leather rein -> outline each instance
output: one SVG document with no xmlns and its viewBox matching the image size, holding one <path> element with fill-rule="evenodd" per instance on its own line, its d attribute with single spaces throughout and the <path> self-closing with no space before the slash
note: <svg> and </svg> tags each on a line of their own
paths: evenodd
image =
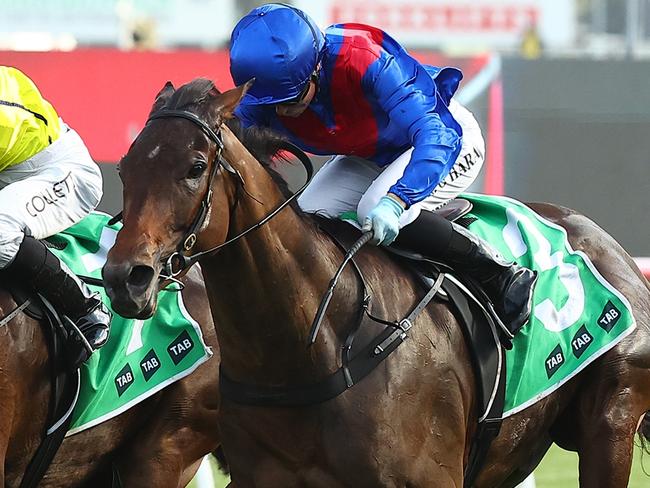
<svg viewBox="0 0 650 488">
<path fill-rule="evenodd" d="M 220 168 L 237 177 L 240 184 L 244 187 L 244 181 L 241 175 L 222 155 L 224 147 L 220 129 L 215 132 L 206 122 L 192 112 L 181 110 L 162 110 L 148 117 L 147 123 L 152 120 L 164 118 L 184 118 L 199 127 L 209 140 L 215 143 L 217 148 L 216 154 L 208 177 L 207 188 L 199 209 L 188 229 L 173 253 L 163 259 L 163 271 L 160 276 L 163 281 L 171 280 L 178 283 L 177 277 L 194 264 L 202 257 L 215 252 L 224 247 L 236 241 L 265 224 L 297 198 L 311 181 L 314 171 L 311 161 L 303 151 L 292 143 L 285 141 L 280 144 L 280 148 L 294 155 L 303 165 L 307 174 L 307 181 L 291 196 L 257 223 L 222 243 L 209 249 L 188 255 L 196 243 L 198 234 L 202 228 L 211 209 L 213 180 Z"/>
<path fill-rule="evenodd" d="M 434 297 L 442 285 L 445 276 L 442 272 L 422 299 L 404 319 L 396 321 L 383 320 L 370 314 L 370 297 L 365 280 L 353 257 L 359 249 L 369 241 L 372 233 L 364 233 L 348 251 L 332 236 L 334 241 L 345 253 L 345 257 L 322 300 L 311 328 L 308 345 L 312 345 L 315 341 L 335 287 L 344 267 L 351 261 L 362 284 L 364 297 L 356 325 L 349 333 L 341 351 L 342 367 L 319 382 L 296 387 L 251 385 L 231 380 L 220 367 L 220 388 L 224 397 L 243 404 L 273 406 L 289 406 L 310 405 L 334 398 L 357 383 L 372 371 L 405 340 L 414 320 Z M 184 110 L 162 110 L 149 117 L 148 121 L 163 118 L 183 118 L 198 126 L 209 139 L 216 144 L 217 150 L 209 175 L 206 191 L 197 214 L 173 253 L 162 259 L 164 275 L 160 274 L 161 283 L 168 281 L 180 283 L 176 278 L 201 258 L 218 250 L 238 240 L 266 223 L 298 197 L 311 181 L 313 174 L 313 165 L 307 155 L 295 145 L 286 141 L 280 145 L 280 149 L 288 151 L 300 160 L 307 173 L 307 181 L 291 196 L 257 223 L 222 243 L 209 249 L 188 255 L 197 240 L 197 234 L 202 229 L 211 207 L 213 179 L 221 167 L 237 177 L 243 189 L 244 181 L 241 175 L 223 156 L 224 144 L 219 130 L 215 131 L 196 115 Z M 352 357 L 352 345 L 364 315 L 387 327 L 358 353 Z"/>
</svg>

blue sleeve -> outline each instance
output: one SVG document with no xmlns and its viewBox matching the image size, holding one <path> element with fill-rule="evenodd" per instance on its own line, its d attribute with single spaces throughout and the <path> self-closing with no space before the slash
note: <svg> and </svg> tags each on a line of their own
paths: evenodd
<svg viewBox="0 0 650 488">
<path fill-rule="evenodd" d="M 253 126 L 267 126 L 268 124 L 263 109 L 258 106 L 241 103 L 235 108 L 235 115 L 240 121 L 243 127 L 247 128 Z"/>
<path fill-rule="evenodd" d="M 462 131 L 451 115 L 442 99 L 430 74 L 415 60 L 408 55 L 394 56 L 383 51 L 377 61 L 370 66 L 363 80 L 367 85 L 367 91 L 387 114 L 391 121 L 406 132 L 414 149 L 402 177 L 388 191 L 398 196 L 409 206 L 426 198 L 445 177 L 453 165 L 460 151 Z"/>
</svg>

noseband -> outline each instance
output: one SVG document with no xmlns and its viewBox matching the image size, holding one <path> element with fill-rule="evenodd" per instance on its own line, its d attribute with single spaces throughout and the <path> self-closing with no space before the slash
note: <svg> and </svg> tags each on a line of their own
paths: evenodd
<svg viewBox="0 0 650 488">
<path fill-rule="evenodd" d="M 298 147 L 287 141 L 280 144 L 280 149 L 291 153 L 301 161 L 307 173 L 307 180 L 301 188 L 284 202 L 265 217 L 261 221 L 215 247 L 188 256 L 184 255 L 193 248 L 197 240 L 197 236 L 205 222 L 211 208 L 213 179 L 220 168 L 224 168 L 228 173 L 237 176 L 238 184 L 244 185 L 244 181 L 240 174 L 222 155 L 224 145 L 220 130 L 216 132 L 205 122 L 195 114 L 184 110 L 161 110 L 150 116 L 146 123 L 154 119 L 167 118 L 182 118 L 188 120 L 200 128 L 203 132 L 217 147 L 216 155 L 208 178 L 207 189 L 197 213 L 190 226 L 172 254 L 162 259 L 164 272 L 160 274 L 161 280 L 169 280 L 177 282 L 176 278 L 195 263 L 202 257 L 238 240 L 266 223 L 299 196 L 313 178 L 313 166 L 308 156 Z"/>
</svg>

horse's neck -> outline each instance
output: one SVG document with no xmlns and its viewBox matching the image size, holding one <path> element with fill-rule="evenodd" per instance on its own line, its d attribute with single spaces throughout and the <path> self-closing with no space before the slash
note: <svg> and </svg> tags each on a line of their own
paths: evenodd
<svg viewBox="0 0 650 488">
<path fill-rule="evenodd" d="M 309 222 L 288 206 L 262 227 L 224 249 L 214 257 L 201 262 L 216 323 L 224 368 L 235 379 L 263 382 L 276 382 L 291 378 L 297 381 L 307 381 L 335 368 L 336 352 L 339 345 L 331 327 L 334 322 L 346 323 L 348 312 L 352 317 L 357 296 L 358 283 L 348 275 L 344 276 L 336 294 L 337 305 L 349 299 L 350 304 L 324 324 L 323 333 L 314 347 L 306 349 L 307 336 L 322 295 L 342 258 L 340 251 Z M 241 161 L 237 166 L 245 182 L 246 193 L 241 192 L 234 214 L 230 219 L 229 235 L 233 236 L 259 222 L 285 200 L 268 173 L 255 161 Z"/>
</svg>

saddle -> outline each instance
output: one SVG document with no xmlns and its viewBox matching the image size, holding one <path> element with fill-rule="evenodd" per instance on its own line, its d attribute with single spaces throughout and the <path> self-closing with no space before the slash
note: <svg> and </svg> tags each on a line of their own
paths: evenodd
<svg viewBox="0 0 650 488">
<path fill-rule="evenodd" d="M 445 277 L 436 297 L 447 302 L 457 313 L 470 354 L 477 385 L 478 409 L 478 427 L 473 439 L 465 475 L 465 486 L 470 488 L 478 474 L 492 441 L 498 435 L 501 425 L 505 399 L 505 355 L 502 343 L 508 339 L 504 331 L 505 327 L 495 312 L 490 300 L 477 282 L 470 277 L 459 273 L 445 263 L 436 262 L 418 254 L 405 251 L 392 247 L 384 247 L 388 252 L 405 267 L 411 270 L 422 282 L 425 289 L 431 289 L 442 273 Z M 458 197 L 434 212 L 445 218 L 466 227 L 473 222 L 475 218 L 465 216 L 472 210 L 472 204 L 467 200 Z M 329 233 L 334 236 L 341 236 L 341 228 L 332 221 L 319 220 L 319 224 Z"/>
<path fill-rule="evenodd" d="M 340 350 L 342 367 L 317 383 L 298 386 L 257 385 L 244 383 L 231 379 L 221 369 L 219 380 L 221 396 L 239 404 L 272 407 L 294 407 L 312 405 L 332 399 L 362 380 L 406 340 L 415 319 L 434 297 L 448 302 L 456 313 L 469 349 L 477 384 L 478 426 L 473 438 L 465 478 L 465 487 L 471 487 L 483 463 L 491 443 L 500 430 L 505 397 L 505 355 L 499 336 L 499 322 L 486 295 L 472 279 L 456 273 L 449 266 L 434 262 L 422 256 L 387 248 L 391 256 L 419 277 L 427 291 L 410 313 L 404 319 L 391 321 L 374 316 L 372 312 L 370 290 L 361 269 L 352 257 L 367 240 L 367 236 L 359 237 L 358 230 L 341 221 L 314 216 L 318 226 L 328 234 L 344 253 L 345 257 L 322 300 L 313 323 L 309 341 L 314 342 L 338 278 L 347 263 L 351 263 L 362 286 L 364 299 L 359 305 L 357 323 L 353 325 Z M 438 212 L 461 225 L 471 222 L 463 219 L 472 207 L 469 201 L 456 198 Z M 377 323 L 385 327 L 378 334 Z M 374 326 L 368 326 L 367 322 L 375 322 Z"/>
<path fill-rule="evenodd" d="M 395 255 L 414 271 L 427 286 L 437 276 L 443 271 L 447 277 L 442 286 L 449 303 L 459 315 L 463 333 L 468 346 L 476 379 L 478 399 L 478 428 L 473 438 L 467 467 L 465 473 L 464 487 L 471 487 L 481 468 L 491 444 L 500 431 L 505 399 L 506 370 L 504 349 L 502 345 L 504 325 L 494 311 L 492 304 L 477 282 L 468 276 L 460 274 L 443 263 L 436 263 L 421 256 L 408 253 L 390 247 L 386 249 Z M 458 197 L 436 211 L 441 216 L 466 227 L 475 219 L 466 216 L 472 209 L 471 202 Z"/>
<path fill-rule="evenodd" d="M 449 202 L 433 212 L 437 214 L 448 220 L 453 221 L 457 221 L 463 217 L 472 210 L 472 203 L 469 201 L 462 198 L 455 198 Z"/>
</svg>

